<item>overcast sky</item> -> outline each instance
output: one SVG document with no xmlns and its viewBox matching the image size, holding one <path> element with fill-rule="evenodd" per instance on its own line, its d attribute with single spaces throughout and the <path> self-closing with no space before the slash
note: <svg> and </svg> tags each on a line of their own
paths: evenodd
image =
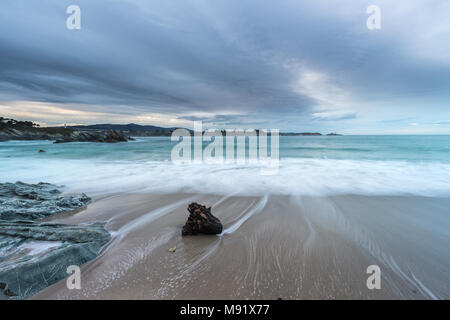
<svg viewBox="0 0 450 320">
<path fill-rule="evenodd" d="M 34 120 L 46 125 L 59 125 L 63 123 L 135 123 L 168 126 L 190 126 L 192 120 L 203 120 L 208 127 L 278 128 L 284 131 L 308 131 L 352 133 L 450 133 L 450 1 L 446 0 L 326 0 L 276 0 L 271 1 L 253 0 L 144 0 L 38 0 L 0 0 L 0 115 L 20 119 Z M 73 3 L 81 7 L 81 30 L 66 29 L 67 7 Z M 368 5 L 377 4 L 381 10 L 381 30 L 369 30 L 366 25 Z"/>
</svg>

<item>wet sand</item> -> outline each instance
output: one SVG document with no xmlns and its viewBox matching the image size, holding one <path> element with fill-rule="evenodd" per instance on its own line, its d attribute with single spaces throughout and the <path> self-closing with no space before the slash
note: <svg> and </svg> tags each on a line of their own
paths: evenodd
<svg viewBox="0 0 450 320">
<path fill-rule="evenodd" d="M 188 194 L 116 194 L 97 197 L 85 210 L 52 218 L 55 223 L 81 223 L 97 221 L 109 221 L 106 227 L 114 237 L 97 259 L 81 266 L 81 290 L 67 290 L 65 279 L 40 292 L 32 299 L 299 299 L 450 299 L 450 221 L 449 216 L 450 198 L 360 196 L 312 197 L 277 196 L 249 197 Z M 212 213 L 224 223 L 224 233 L 219 236 L 181 236 L 181 229 L 187 218 L 187 206 L 192 200 L 212 207 Z M 381 270 L 381 290 L 369 290 L 365 284 L 369 276 L 366 272 L 368 265 L 378 265 Z M 174 246 L 177 251 L 169 252 Z"/>
</svg>

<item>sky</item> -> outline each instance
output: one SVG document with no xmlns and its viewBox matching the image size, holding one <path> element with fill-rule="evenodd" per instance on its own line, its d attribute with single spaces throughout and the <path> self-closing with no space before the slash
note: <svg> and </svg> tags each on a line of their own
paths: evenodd
<svg viewBox="0 0 450 320">
<path fill-rule="evenodd" d="M 450 134 L 450 1 L 446 0 L 306 0 L 175 0 L 98 0 L 1 0 L 0 5 L 0 116 L 33 121 L 49 126 L 66 124 L 129 123 L 192 127 L 192 121 L 201 120 L 208 128 L 262 128 L 292 131 L 337 132 L 347 134 Z M 67 8 L 71 5 L 78 5 L 81 11 L 81 28 L 73 30 L 66 28 Z M 380 29 L 369 30 L 366 23 L 370 15 L 366 11 L 371 4 L 380 7 Z"/>
</svg>

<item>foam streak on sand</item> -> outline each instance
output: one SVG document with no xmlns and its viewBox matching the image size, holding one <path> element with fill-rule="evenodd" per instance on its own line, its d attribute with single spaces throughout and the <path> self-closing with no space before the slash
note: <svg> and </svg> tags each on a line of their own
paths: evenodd
<svg viewBox="0 0 450 320">
<path fill-rule="evenodd" d="M 401 278 L 406 285 L 419 291 L 424 297 L 432 299 L 440 299 L 439 294 L 435 293 L 424 284 L 414 273 L 407 264 L 402 263 L 403 267 L 400 267 L 393 255 L 392 248 L 386 247 L 386 242 L 371 233 L 370 223 L 361 225 L 356 221 L 342 211 L 334 200 L 330 199 L 320 199 L 320 203 L 317 201 L 312 202 L 311 199 L 298 197 L 294 197 L 290 199 L 301 209 L 309 227 L 312 226 L 308 219 L 313 219 L 318 223 L 331 231 L 337 231 L 341 234 L 355 243 L 367 253 L 371 255 L 377 260 L 379 265 L 383 265 L 398 277 Z M 391 285 L 396 288 L 400 292 L 403 290 L 397 286 L 394 280 Z M 388 275 L 384 275 L 390 281 L 392 277 Z M 395 219 L 394 213 L 389 219 Z M 395 227 L 394 222 L 390 222 L 393 227 Z M 379 217 L 381 222 L 384 218 Z M 307 243 L 311 243 L 308 238 Z M 389 224 L 387 221 L 383 224 Z M 370 212 L 369 208 L 365 209 Z M 407 296 L 402 297 L 407 298 Z"/>
<path fill-rule="evenodd" d="M 198 265 L 207 258 L 218 249 L 221 242 L 221 237 L 226 234 L 230 234 L 236 231 L 243 223 L 249 219 L 255 214 L 262 211 L 267 204 L 268 196 L 266 195 L 257 202 L 253 202 L 244 210 L 242 215 L 230 226 L 217 236 L 220 237 L 218 241 L 205 251 L 205 253 L 198 258 L 185 270 L 182 272 L 185 274 L 194 270 L 197 265 Z M 233 196 L 229 195 L 224 197 L 223 197 L 212 206 L 213 208 L 217 206 Z"/>
<path fill-rule="evenodd" d="M 120 239 L 127 235 L 131 231 L 138 227 L 141 227 L 155 220 L 181 206 L 186 205 L 196 199 L 198 197 L 193 196 L 162 207 L 156 209 L 128 223 L 119 229 L 116 234 L 120 237 Z"/>
<path fill-rule="evenodd" d="M 247 209 L 245 213 L 240 217 L 239 217 L 237 221 L 223 231 L 219 236 L 222 236 L 226 234 L 230 234 L 236 231 L 241 225 L 255 214 L 263 210 L 267 203 L 268 197 L 269 196 L 265 195 L 255 204 L 252 203 Z"/>
<path fill-rule="evenodd" d="M 136 228 L 144 226 L 149 223 L 167 214 L 180 207 L 188 204 L 196 200 L 199 196 L 192 196 L 187 198 L 165 206 L 158 208 L 147 213 L 129 222 L 118 230 L 112 232 L 112 235 L 121 239 L 125 236 L 130 232 Z M 231 196 L 224 196 L 218 201 L 213 205 L 213 207 L 218 205 L 230 197 Z"/>
</svg>

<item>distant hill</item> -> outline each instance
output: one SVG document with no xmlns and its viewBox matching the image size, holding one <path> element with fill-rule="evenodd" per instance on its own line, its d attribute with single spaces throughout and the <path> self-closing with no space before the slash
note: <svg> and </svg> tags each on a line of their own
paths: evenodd
<svg viewBox="0 0 450 320">
<path fill-rule="evenodd" d="M 140 125 L 132 123 L 128 124 L 104 124 L 86 125 L 69 127 L 78 130 L 110 130 L 110 129 L 123 132 L 131 136 L 170 136 L 174 130 L 179 129 L 176 127 L 168 128 L 150 125 Z M 280 132 L 280 136 L 322 136 L 322 134 L 317 132 Z M 327 136 L 334 136 L 340 135 L 335 133 L 331 133 Z M 191 133 L 194 131 L 187 129 Z M 224 129 L 221 133 L 225 134 Z"/>
<path fill-rule="evenodd" d="M 0 141 L 17 140 L 55 140 L 56 143 L 71 142 L 104 142 L 108 143 L 121 142 L 125 142 L 132 139 L 125 133 L 123 133 L 119 130 L 110 130 L 112 129 L 98 130 L 79 129 L 72 127 L 40 127 L 39 124 L 29 121 L 22 121 L 1 117 L 0 118 Z"/>
<path fill-rule="evenodd" d="M 171 136 L 173 131 L 180 128 L 176 127 L 169 128 L 150 125 L 140 125 L 132 123 L 128 124 L 103 124 L 85 125 L 62 127 L 39 127 L 39 125 L 30 121 L 21 121 L 0 117 L 0 141 L 13 140 L 57 140 L 64 141 L 86 139 L 98 138 L 98 140 L 105 140 L 104 137 L 110 130 L 114 130 L 116 136 L 123 136 L 120 141 L 125 140 L 133 136 L 141 137 L 152 136 Z M 322 136 L 322 134 L 317 132 L 279 132 L 280 136 Z M 326 136 L 338 136 L 339 134 L 335 133 L 331 133 Z M 186 129 L 192 134 L 194 130 Z M 225 130 L 222 130 L 222 134 L 225 134 Z"/>
<path fill-rule="evenodd" d="M 125 132 L 130 135 L 135 136 L 170 136 L 174 130 L 179 129 L 174 127 L 170 128 L 161 127 L 150 125 L 140 125 L 132 123 L 128 124 L 97 124 L 93 125 L 73 126 L 69 128 L 80 130 L 108 130 L 112 129 L 113 130 Z"/>
<path fill-rule="evenodd" d="M 176 127 L 168 128 L 150 125 L 140 125 L 132 123 L 126 125 L 120 124 L 99 124 L 91 125 L 73 126 L 69 128 L 80 130 L 110 130 L 110 129 L 124 132 L 132 136 L 170 136 L 174 130 L 179 129 Z M 316 132 L 280 132 L 280 136 L 320 136 L 323 134 Z M 333 133 L 327 135 L 339 135 L 334 133 Z M 222 130 L 222 133 L 225 134 L 225 130 Z M 192 130 L 187 129 L 188 131 L 193 132 Z"/>
<path fill-rule="evenodd" d="M 313 132 L 303 132 L 299 133 L 293 132 L 280 132 L 280 136 L 322 136 L 322 134 L 321 133 Z"/>
</svg>

